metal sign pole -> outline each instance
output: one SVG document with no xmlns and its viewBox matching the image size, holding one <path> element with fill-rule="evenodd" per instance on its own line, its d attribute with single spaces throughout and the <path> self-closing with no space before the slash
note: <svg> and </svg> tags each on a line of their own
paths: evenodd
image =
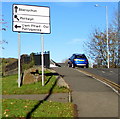
<svg viewBox="0 0 120 119">
<path fill-rule="evenodd" d="M 43 34 L 41 34 L 41 38 L 42 50 L 41 58 L 42 62 L 42 86 L 44 86 L 44 38 Z"/>
<path fill-rule="evenodd" d="M 20 87 L 21 80 L 20 73 L 20 51 L 21 47 L 20 36 L 20 32 L 18 32 L 18 87 Z"/>
</svg>

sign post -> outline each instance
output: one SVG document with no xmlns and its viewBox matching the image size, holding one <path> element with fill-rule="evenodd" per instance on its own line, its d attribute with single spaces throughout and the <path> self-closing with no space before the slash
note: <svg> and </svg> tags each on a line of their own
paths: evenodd
<svg viewBox="0 0 120 119">
<path fill-rule="evenodd" d="M 14 32 L 18 32 L 18 87 L 20 87 L 20 82 L 21 84 L 20 77 L 20 32 L 36 33 L 40 33 L 41 35 L 42 49 L 42 53 L 41 57 L 42 61 L 42 86 L 44 86 L 44 39 L 43 34 L 50 34 L 50 9 L 49 7 L 41 6 L 25 5 L 17 4 L 13 4 L 13 26 L 12 28 Z"/>
<path fill-rule="evenodd" d="M 41 38 L 42 50 L 41 58 L 42 64 L 42 86 L 44 86 L 44 38 L 43 34 L 41 34 Z"/>
<path fill-rule="evenodd" d="M 21 45 L 20 36 L 20 32 L 18 32 L 18 87 L 20 87 L 21 82 L 20 69 L 21 71 L 20 66 L 20 57 Z"/>
</svg>

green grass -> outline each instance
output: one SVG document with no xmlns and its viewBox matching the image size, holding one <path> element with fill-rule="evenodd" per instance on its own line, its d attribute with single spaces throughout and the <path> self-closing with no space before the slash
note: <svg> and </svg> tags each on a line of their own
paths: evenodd
<svg viewBox="0 0 120 119">
<path fill-rule="evenodd" d="M 2 117 L 11 117 L 13 118 L 11 119 L 15 119 L 12 117 L 22 117 L 26 117 L 29 112 L 31 112 L 31 111 L 35 106 L 36 104 L 37 106 L 33 112 L 32 112 L 30 116 L 33 117 L 74 117 L 74 104 L 70 103 L 63 103 L 47 101 L 42 102 L 44 103 L 38 104 L 40 102 L 33 100 L 24 100 L 18 99 L 20 100 L 14 99 L 3 99 L 2 102 L 3 100 L 2 111 Z"/>
<path fill-rule="evenodd" d="M 44 86 L 43 87 L 41 82 L 39 82 L 32 84 L 27 84 L 23 85 L 19 88 L 18 89 L 17 79 L 17 75 L 11 75 L 13 76 L 9 76 L 2 78 L 2 93 L 3 95 L 8 94 L 40 94 L 49 93 L 50 90 L 53 86 L 56 80 L 56 77 L 54 76 L 53 75 L 51 79 L 50 76 L 47 76 L 45 82 L 46 83 L 49 79 L 50 77 L 50 81 Z M 56 85 L 55 85 L 53 89 L 53 93 L 57 93 L 64 92 L 62 93 L 66 92 L 70 92 L 68 91 L 70 90 L 64 87 L 60 87 Z"/>
</svg>

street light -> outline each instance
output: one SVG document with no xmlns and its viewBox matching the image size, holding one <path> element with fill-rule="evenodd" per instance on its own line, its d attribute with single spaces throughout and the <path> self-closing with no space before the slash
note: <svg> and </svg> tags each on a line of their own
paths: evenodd
<svg viewBox="0 0 120 119">
<path fill-rule="evenodd" d="M 108 34 L 108 7 L 106 6 L 101 6 L 97 4 L 96 3 L 95 7 L 105 7 L 106 11 L 106 33 L 107 45 L 107 56 L 108 66 L 109 69 L 110 65 L 109 58 L 110 60 L 109 55 L 109 47 Z"/>
</svg>

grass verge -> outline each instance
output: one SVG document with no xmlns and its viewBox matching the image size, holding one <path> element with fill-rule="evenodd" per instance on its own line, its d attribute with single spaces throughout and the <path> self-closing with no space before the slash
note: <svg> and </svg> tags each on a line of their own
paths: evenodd
<svg viewBox="0 0 120 119">
<path fill-rule="evenodd" d="M 54 76 L 47 76 L 45 82 L 46 85 L 43 87 L 41 82 L 39 82 L 32 84 L 27 84 L 23 85 L 19 88 L 18 89 L 17 79 L 17 75 L 13 75 L 11 76 L 3 77 L 2 80 L 2 93 L 3 95 L 10 94 L 41 94 L 50 93 L 48 92 L 52 89 L 50 88 L 53 88 L 52 93 L 59 93 L 64 92 L 62 93 L 69 92 L 69 91 L 70 90 L 65 87 L 60 87 L 56 85 L 55 86 L 56 80 L 56 76 L 52 75 Z"/>
<path fill-rule="evenodd" d="M 2 107 L 2 117 L 12 117 L 12 119 L 14 119 L 14 117 L 28 117 L 29 113 L 31 116 L 29 117 L 74 117 L 74 104 L 70 103 L 62 103 L 58 102 L 44 101 L 41 103 L 38 101 L 32 100 L 10 99 L 3 99 L 2 102 L 3 100 Z M 36 109 L 33 108 L 37 107 Z M 34 111 L 32 110 L 34 109 Z"/>
</svg>

